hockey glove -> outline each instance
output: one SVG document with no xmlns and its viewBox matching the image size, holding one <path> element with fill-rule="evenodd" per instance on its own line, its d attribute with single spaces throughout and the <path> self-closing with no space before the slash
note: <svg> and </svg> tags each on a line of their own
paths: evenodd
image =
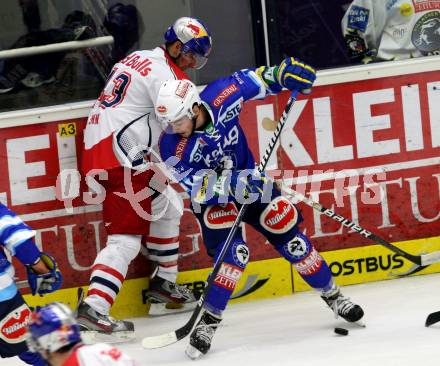
<svg viewBox="0 0 440 366">
<path fill-rule="evenodd" d="M 33 270 L 31 266 L 26 267 L 29 285 L 31 289 L 32 295 L 36 296 L 37 292 L 41 297 L 44 293 L 45 294 L 53 292 L 57 290 L 61 287 L 62 283 L 62 277 L 61 273 L 58 268 L 55 259 L 46 253 L 42 253 L 39 260 L 43 261 L 46 266 L 49 270 L 49 272 L 44 274 L 38 274 Z"/>
<path fill-rule="evenodd" d="M 260 174 L 257 170 L 245 170 L 241 171 L 236 171 L 231 174 L 231 180 L 230 187 L 231 191 L 235 198 L 239 203 L 245 203 L 244 200 L 251 200 L 251 202 L 255 202 L 259 198 L 268 194 L 270 195 L 272 191 L 272 181 L 265 176 L 264 174 Z"/>
<path fill-rule="evenodd" d="M 309 94 L 312 86 L 316 78 L 316 73 L 315 69 L 299 60 L 293 57 L 289 57 L 282 61 L 277 71 L 277 78 L 280 85 L 292 91 L 297 90 L 304 94 Z"/>
</svg>

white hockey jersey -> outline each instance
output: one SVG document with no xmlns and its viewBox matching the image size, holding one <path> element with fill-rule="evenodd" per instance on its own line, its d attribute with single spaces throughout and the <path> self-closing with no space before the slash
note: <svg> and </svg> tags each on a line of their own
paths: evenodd
<svg viewBox="0 0 440 366">
<path fill-rule="evenodd" d="M 74 349 L 72 353 L 69 357 L 63 364 L 63 366 L 137 366 L 136 362 L 116 348 L 104 343 L 98 343 L 93 345 L 82 345 Z"/>
<path fill-rule="evenodd" d="M 105 87 L 90 113 L 84 133 L 84 147 L 82 161 L 82 168 L 84 175 L 93 169 L 110 169 L 120 166 L 124 166 L 136 169 L 144 164 L 145 153 L 149 148 L 153 148 L 157 145 L 161 130 L 160 126 L 155 117 L 154 106 L 161 84 L 168 79 L 188 79 L 187 74 L 177 67 L 161 46 L 151 50 L 135 51 L 114 65 Z"/>
<path fill-rule="evenodd" d="M 343 33 L 352 59 L 357 60 L 370 56 L 374 60 L 396 60 L 431 55 L 440 54 L 440 0 L 354 0 L 343 17 L 342 24 Z"/>
</svg>

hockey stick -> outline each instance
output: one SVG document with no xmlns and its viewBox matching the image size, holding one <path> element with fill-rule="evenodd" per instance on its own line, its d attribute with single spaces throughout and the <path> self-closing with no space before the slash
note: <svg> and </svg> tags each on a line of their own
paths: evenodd
<svg viewBox="0 0 440 366">
<path fill-rule="evenodd" d="M 430 313 L 427 318 L 425 324 L 426 327 L 428 327 L 434 324 L 439 322 L 440 320 L 440 311 L 435 312 L 431 313 Z"/>
<path fill-rule="evenodd" d="M 186 324 L 174 331 L 162 335 L 147 337 L 142 340 L 142 347 L 149 349 L 158 348 L 170 345 L 186 337 L 191 331 L 194 326 L 203 307 L 207 295 L 213 284 L 223 262 L 224 257 L 241 222 L 249 204 L 243 204 L 231 228 L 224 244 L 211 273 L 207 280 L 207 284 L 199 301 L 190 318 Z M 298 91 L 293 91 L 286 105 L 283 113 L 263 157 L 258 167 L 258 172 L 263 173 L 271 155 L 275 148 L 276 143 L 286 122 L 289 113 L 296 99 Z"/>
<path fill-rule="evenodd" d="M 367 230 L 329 209 L 324 207 L 319 203 L 314 201 L 298 192 L 285 187 L 282 190 L 288 195 L 296 198 L 325 215 L 339 222 L 346 227 L 353 230 L 364 237 L 380 244 L 419 266 L 426 266 L 440 261 L 440 251 L 436 251 L 428 254 L 416 255 L 411 254 L 399 248 L 373 233 Z"/>
<path fill-rule="evenodd" d="M 16 281 L 15 283 L 18 289 L 25 288 L 29 288 L 29 284 L 27 280 L 23 280 L 19 281 Z"/>
</svg>

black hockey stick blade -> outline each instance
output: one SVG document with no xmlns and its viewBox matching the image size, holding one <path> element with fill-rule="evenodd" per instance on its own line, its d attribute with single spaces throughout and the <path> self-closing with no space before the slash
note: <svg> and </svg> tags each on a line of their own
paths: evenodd
<svg viewBox="0 0 440 366">
<path fill-rule="evenodd" d="M 425 326 L 428 327 L 434 324 L 439 322 L 440 320 L 440 311 L 436 311 L 438 312 L 434 312 L 428 315 L 427 320 L 426 318 Z"/>
<path fill-rule="evenodd" d="M 407 270 L 403 272 L 391 272 L 387 275 L 390 277 L 395 278 L 401 278 L 409 276 L 419 272 L 428 267 L 426 266 L 420 266 L 416 264 L 413 264 L 413 266 Z"/>
</svg>

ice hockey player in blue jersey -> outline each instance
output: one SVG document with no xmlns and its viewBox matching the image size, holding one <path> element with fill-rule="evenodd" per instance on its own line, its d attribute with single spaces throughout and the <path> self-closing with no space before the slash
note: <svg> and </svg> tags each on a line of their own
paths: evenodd
<svg viewBox="0 0 440 366">
<path fill-rule="evenodd" d="M 186 80 L 170 80 L 162 84 L 155 107 L 157 117 L 165 130 L 160 141 L 160 154 L 166 165 L 171 169 L 176 180 L 190 193 L 192 209 L 200 224 L 204 241 L 208 254 L 216 260 L 242 203 L 251 204 L 242 220 L 265 236 L 278 252 L 293 265 L 305 281 L 313 288 L 319 291 L 322 297 L 335 314 L 350 322 L 356 322 L 364 316 L 362 308 L 343 296 L 340 289 L 334 282 L 330 269 L 325 261 L 313 246 L 308 237 L 300 231 L 299 225 L 303 219 L 299 210 L 280 192 L 269 178 L 255 171 L 255 161 L 239 123 L 239 116 L 243 103 L 252 99 L 261 99 L 270 94 L 278 93 L 284 88 L 306 92 L 312 85 L 315 79 L 315 69 L 290 56 L 278 66 L 241 70 L 228 77 L 210 83 L 199 96 L 195 85 Z M 206 297 L 202 316 L 192 333 L 186 353 L 191 358 L 195 359 L 208 352 L 215 331 L 222 318 L 222 314 L 235 287 L 250 258 L 250 252 L 239 229 L 234 238 L 212 287 Z"/>
<path fill-rule="evenodd" d="M 0 203 L 0 358 L 7 358 L 17 356 L 27 364 L 38 366 L 48 365 L 38 353 L 28 351 L 26 340 L 26 327 L 32 313 L 17 288 L 14 279 L 15 271 L 6 253 L 18 259 L 26 268 L 29 285 L 33 295 L 37 294 L 42 295 L 52 292 L 60 288 L 62 280 L 61 274 L 54 259 L 46 253 L 40 252 L 33 239 L 35 232 L 27 225 L 12 211 Z"/>
</svg>

